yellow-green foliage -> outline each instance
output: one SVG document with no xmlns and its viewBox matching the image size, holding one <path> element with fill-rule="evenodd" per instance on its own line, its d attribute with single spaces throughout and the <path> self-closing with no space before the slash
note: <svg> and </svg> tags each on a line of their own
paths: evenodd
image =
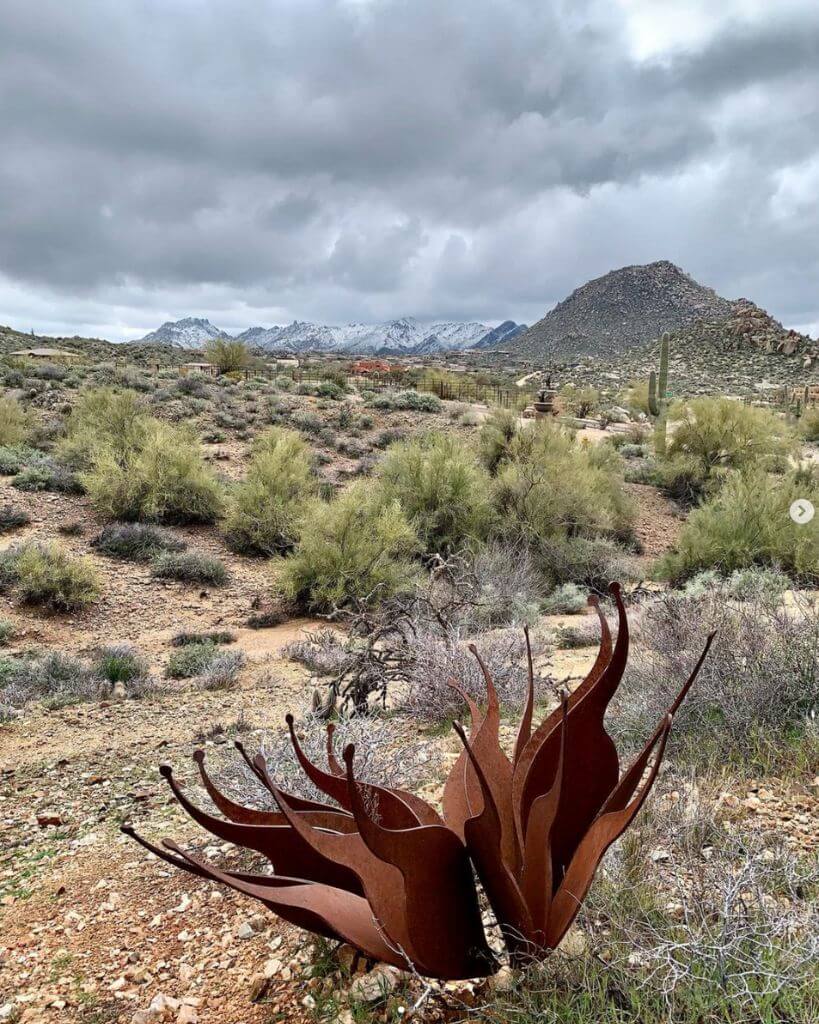
<svg viewBox="0 0 819 1024">
<path fill-rule="evenodd" d="M 258 437 L 254 445 L 246 479 L 231 491 L 222 528 L 228 545 L 234 550 L 243 553 L 269 555 L 288 552 L 299 538 L 299 524 L 308 504 L 316 495 L 317 481 L 312 471 L 309 448 L 298 433 L 274 426 Z"/>
<path fill-rule="evenodd" d="M 44 605 L 60 610 L 72 611 L 80 609 L 96 600 L 99 595 L 98 578 L 92 562 L 88 557 L 73 557 L 55 543 L 43 544 L 32 544 L 24 545 L 16 555 L 13 571 L 18 596 L 23 602 Z"/>
<path fill-rule="evenodd" d="M 796 499 L 808 499 L 819 509 L 819 485 L 808 474 L 792 472 L 783 477 L 773 477 L 757 467 L 731 475 L 717 494 L 689 515 L 674 551 L 661 562 L 660 572 L 676 584 L 701 571 L 715 569 L 725 574 L 753 566 L 777 566 L 797 579 L 812 584 L 819 583 L 819 518 L 799 526 L 789 515 L 789 507 Z"/>
<path fill-rule="evenodd" d="M 78 399 L 68 419 L 66 435 L 57 446 L 57 457 L 63 462 L 76 469 L 86 469 L 91 466 L 97 454 L 103 449 L 110 451 L 118 458 L 122 458 L 142 442 L 149 419 L 142 398 L 134 391 L 103 387 L 84 392 Z"/>
<path fill-rule="evenodd" d="M 484 421 L 480 429 L 479 438 L 480 458 L 490 473 L 494 473 L 501 462 L 508 458 L 510 446 L 520 429 L 519 423 L 520 417 L 516 411 L 500 407 L 496 407 Z"/>
<path fill-rule="evenodd" d="M 566 384 L 559 390 L 559 400 L 564 410 L 574 416 L 581 418 L 586 418 L 600 406 L 600 394 L 596 389 L 589 387 L 580 387 L 570 384 Z"/>
<path fill-rule="evenodd" d="M 619 458 L 609 446 L 592 446 L 580 442 L 550 421 L 544 420 L 520 430 L 509 444 L 507 459 L 499 465 L 494 485 L 494 496 L 500 531 L 534 544 L 541 538 L 608 535 L 614 537 L 628 537 L 633 515 L 632 505 L 623 490 Z"/>
<path fill-rule="evenodd" d="M 313 612 L 331 613 L 335 608 L 371 606 L 411 589 L 417 581 L 418 571 L 411 559 L 419 550 L 418 538 L 397 501 L 385 503 L 369 482 L 356 481 L 329 503 L 315 502 L 303 523 L 301 537 L 294 554 L 282 562 L 281 586 L 284 595 L 297 605 Z"/>
<path fill-rule="evenodd" d="M 244 369 L 250 365 L 252 358 L 248 347 L 244 342 L 237 339 L 223 338 L 214 339 L 207 344 L 204 351 L 207 361 L 217 366 L 221 372 L 226 373 Z"/>
<path fill-rule="evenodd" d="M 819 406 L 812 406 L 805 410 L 799 422 L 800 431 L 805 439 L 812 442 L 819 442 Z"/>
<path fill-rule="evenodd" d="M 0 446 L 11 446 L 23 443 L 28 438 L 30 431 L 29 419 L 24 410 L 17 401 L 5 396 L 0 396 Z"/>
<path fill-rule="evenodd" d="M 215 522 L 222 510 L 222 491 L 220 485 L 203 462 L 198 439 L 187 429 L 148 419 L 144 425 L 144 434 L 139 442 L 122 453 L 113 448 L 99 447 L 94 454 L 91 468 L 80 476 L 97 511 L 105 518 L 171 524 Z"/>
<path fill-rule="evenodd" d="M 730 470 L 756 466 L 766 470 L 782 472 L 787 468 L 788 457 L 798 449 L 794 436 L 784 421 L 768 410 L 756 408 L 727 398 L 698 398 L 671 408 L 669 419 L 671 438 L 667 446 L 667 461 L 672 465 L 679 459 L 693 479 L 698 477 L 703 488 L 719 481 Z"/>
<path fill-rule="evenodd" d="M 456 436 L 436 432 L 389 448 L 378 470 L 380 489 L 386 503 L 397 500 L 429 552 L 446 552 L 487 536 L 493 517 L 490 492 L 491 478 L 480 464 L 473 448 Z"/>
</svg>

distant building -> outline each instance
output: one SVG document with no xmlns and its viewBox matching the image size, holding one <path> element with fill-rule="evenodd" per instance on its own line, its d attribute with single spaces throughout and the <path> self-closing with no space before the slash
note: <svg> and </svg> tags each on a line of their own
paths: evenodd
<svg viewBox="0 0 819 1024">
<path fill-rule="evenodd" d="M 214 376 L 218 375 L 218 367 L 214 364 L 207 362 L 188 362 L 180 365 L 179 371 L 182 376 L 186 376 L 198 373 L 206 375 Z"/>
<path fill-rule="evenodd" d="M 10 353 L 11 356 L 30 359 L 56 362 L 77 360 L 81 358 L 80 354 L 75 352 L 54 348 L 47 348 L 33 348 L 15 351 Z"/>
<path fill-rule="evenodd" d="M 387 362 L 382 360 L 372 359 L 367 360 L 359 360 L 353 364 L 352 373 L 356 375 L 367 375 L 371 373 L 389 373 L 393 367 Z"/>
</svg>

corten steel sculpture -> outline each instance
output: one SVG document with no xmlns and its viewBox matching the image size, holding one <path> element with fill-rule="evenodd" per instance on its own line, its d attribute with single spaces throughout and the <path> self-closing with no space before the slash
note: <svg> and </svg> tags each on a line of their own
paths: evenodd
<svg viewBox="0 0 819 1024">
<path fill-rule="evenodd" d="M 328 938 L 345 941 L 369 958 L 439 979 L 462 979 L 489 975 L 499 968 L 484 932 L 474 874 L 479 878 L 500 927 L 512 963 L 545 956 L 558 945 L 576 916 L 604 852 L 634 819 L 655 780 L 675 713 L 703 663 L 714 636 L 709 637 L 697 665 L 641 753 L 621 776 L 616 746 L 603 728 L 604 712 L 623 677 L 629 648 L 628 621 L 618 585 L 611 585 L 620 621 L 615 644 L 595 598 L 602 634 L 597 660 L 581 685 L 532 731 L 534 691 L 530 650 L 528 694 L 511 762 L 499 746 L 499 702 L 489 672 L 475 651 L 486 682 L 488 701 L 485 713 L 461 690 L 472 719 L 469 738 L 455 725 L 464 748 L 444 785 L 443 815 L 411 793 L 356 781 L 352 745 L 343 750 L 343 766 L 334 755 L 332 725 L 328 725 L 327 771 L 312 763 L 301 748 L 290 715 L 287 720 L 296 757 L 309 780 L 338 806 L 300 798 L 278 789 L 261 755 L 251 760 L 239 743 L 235 744 L 260 782 L 275 797 L 278 812 L 249 809 L 219 792 L 206 772 L 202 750 L 194 754 L 205 788 L 224 819 L 194 806 L 176 782 L 169 766 L 160 769 L 180 803 L 195 821 L 222 840 L 259 852 L 271 862 L 272 875 L 223 870 L 167 841 L 163 850 L 125 829 L 155 855 L 195 875 L 223 883 L 258 900 L 287 921 Z"/>
</svg>

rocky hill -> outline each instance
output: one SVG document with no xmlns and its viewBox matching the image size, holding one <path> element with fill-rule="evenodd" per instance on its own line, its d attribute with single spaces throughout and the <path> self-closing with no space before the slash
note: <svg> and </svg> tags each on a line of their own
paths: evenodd
<svg viewBox="0 0 819 1024">
<path fill-rule="evenodd" d="M 727 318 L 732 312 L 732 304 L 711 289 L 700 284 L 670 261 L 659 261 L 649 264 L 620 268 L 581 286 L 525 332 L 510 341 L 503 339 L 495 346 L 542 360 L 562 359 L 587 355 L 604 358 L 627 352 L 658 337 L 663 331 L 684 329 L 700 321 L 713 321 Z"/>
</svg>

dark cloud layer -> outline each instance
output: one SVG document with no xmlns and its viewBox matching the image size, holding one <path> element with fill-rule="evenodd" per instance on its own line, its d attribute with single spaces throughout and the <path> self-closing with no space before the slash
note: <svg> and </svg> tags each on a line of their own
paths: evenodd
<svg viewBox="0 0 819 1024">
<path fill-rule="evenodd" d="M 94 330 L 123 338 L 168 317 L 203 314 L 228 327 L 300 318 L 368 320 L 400 315 L 533 319 L 583 280 L 623 264 L 668 257 L 728 296 L 751 295 L 789 324 L 819 326 L 819 206 L 819 10 L 813 0 L 726 0 L 718 15 L 702 0 L 682 0 L 674 9 L 683 32 L 664 33 L 648 0 L 133 0 L 125 5 L 102 0 L 2 0 L 0 24 L 0 321 L 52 331 Z"/>
</svg>

